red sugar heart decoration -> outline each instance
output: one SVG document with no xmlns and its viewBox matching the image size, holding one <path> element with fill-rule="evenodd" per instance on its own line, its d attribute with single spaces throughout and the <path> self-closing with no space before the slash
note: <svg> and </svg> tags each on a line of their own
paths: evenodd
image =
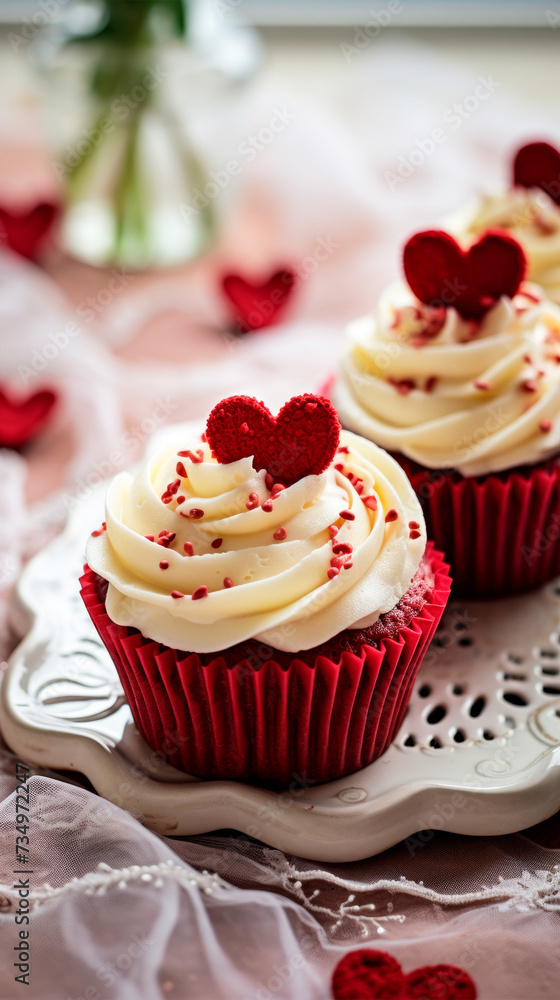
<svg viewBox="0 0 560 1000">
<path fill-rule="evenodd" d="M 29 259 L 34 259 L 52 227 L 58 214 L 58 207 L 52 203 L 43 202 L 34 206 L 32 209 L 21 212 L 17 212 L 4 206 L 0 206 L 0 241 L 5 243 L 11 250 Z"/>
<path fill-rule="evenodd" d="M 253 456 L 253 466 L 257 471 L 265 469 L 278 481 L 287 486 L 308 475 L 318 475 L 327 469 L 335 454 L 339 444 L 340 424 L 336 411 L 327 398 L 310 394 L 290 398 L 275 418 L 263 403 L 254 398 L 245 396 L 233 396 L 218 403 L 210 413 L 206 429 L 206 437 L 215 456 L 220 463 L 227 464 L 248 456 Z"/>
<path fill-rule="evenodd" d="M 513 161 L 513 184 L 527 188 L 540 187 L 558 204 L 560 204 L 560 152 L 553 146 L 546 142 L 536 142 L 525 145 L 518 150 Z"/>
<path fill-rule="evenodd" d="M 50 417 L 57 400 L 55 393 L 49 390 L 43 390 L 25 398 L 16 400 L 0 389 L 0 447 L 19 448 L 26 444 L 40 432 Z"/>
<path fill-rule="evenodd" d="M 525 275 L 526 259 L 522 248 L 514 238 L 500 231 L 487 230 L 466 252 L 447 232 L 433 230 L 414 234 L 404 248 L 403 260 L 405 276 L 411 289 L 420 301 L 428 305 L 452 306 L 465 318 L 479 320 L 502 295 L 513 297 Z"/>
<path fill-rule="evenodd" d="M 443 1000 L 476 1000 L 477 994 L 475 985 L 468 973 L 458 967 L 449 965 L 423 966 L 405 976 L 399 963 L 388 953 L 371 949 L 358 949 L 346 954 L 335 968 L 332 979 L 333 1000 Z"/>
<path fill-rule="evenodd" d="M 222 287 L 225 294 L 237 311 L 236 319 L 240 326 L 240 332 L 244 333 L 274 324 L 285 309 L 294 289 L 296 276 L 290 269 L 285 268 L 277 271 L 266 281 L 260 284 L 254 284 L 237 274 L 227 274 L 222 279 Z"/>
</svg>

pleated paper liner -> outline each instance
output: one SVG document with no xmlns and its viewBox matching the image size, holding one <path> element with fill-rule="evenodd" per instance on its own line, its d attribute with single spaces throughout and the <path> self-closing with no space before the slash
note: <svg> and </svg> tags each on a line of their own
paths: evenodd
<svg viewBox="0 0 560 1000">
<path fill-rule="evenodd" d="M 427 533 L 444 552 L 450 563 L 453 580 L 453 596 L 476 597 L 495 597 L 537 588 L 560 573 L 560 462 L 552 461 L 544 464 L 481 477 L 463 478 L 457 473 L 428 470 L 400 455 L 394 455 L 409 477 L 422 505 L 427 524 Z"/>
<path fill-rule="evenodd" d="M 175 767 L 202 778 L 243 780 L 272 787 L 299 787 L 332 780 L 362 768 L 380 756 L 390 744 L 403 719 L 416 673 L 440 620 L 449 595 L 450 579 L 443 555 L 429 542 L 426 553 L 435 580 L 429 600 L 395 639 L 379 637 L 379 648 L 362 645 L 360 655 L 344 651 L 337 662 L 319 654 L 312 666 L 295 657 L 287 668 L 268 658 L 257 670 L 246 658 L 232 665 L 217 653 L 213 658 L 172 650 L 145 637 L 136 629 L 119 626 L 110 621 L 96 587 L 95 574 L 86 566 L 81 580 L 82 596 L 91 617 L 116 666 L 137 727 L 148 744 Z"/>
</svg>

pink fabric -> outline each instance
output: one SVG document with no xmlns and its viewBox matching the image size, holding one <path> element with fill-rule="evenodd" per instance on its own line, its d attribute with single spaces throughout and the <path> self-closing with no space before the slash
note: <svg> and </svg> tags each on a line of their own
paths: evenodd
<svg viewBox="0 0 560 1000">
<path fill-rule="evenodd" d="M 442 117 L 448 106 L 471 95 L 480 82 L 475 71 L 450 64 L 423 47 L 377 39 L 348 66 L 346 92 L 339 95 L 345 126 L 281 93 L 254 91 L 224 101 L 219 111 L 201 108 L 196 126 L 210 169 L 220 169 L 244 138 L 266 124 L 277 105 L 293 116 L 267 149 L 253 160 L 216 203 L 220 220 L 219 241 L 203 261 L 171 273 L 144 276 L 89 270 L 56 254 L 45 261 L 46 274 L 3 251 L 0 257 L 0 379 L 20 391 L 52 386 L 64 401 L 54 423 L 23 456 L 0 453 L 0 655 L 5 658 L 13 641 L 6 615 L 8 593 L 22 562 L 61 527 L 71 504 L 100 480 L 131 464 L 160 425 L 205 414 L 225 394 L 259 395 L 273 411 L 292 395 L 315 390 L 331 372 L 342 347 L 343 322 L 371 308 L 381 287 L 399 272 L 399 248 L 414 229 L 432 227 L 475 190 L 508 181 L 510 152 L 528 138 L 542 135 L 558 145 L 558 129 L 534 108 L 510 105 L 500 84 L 488 77 L 488 99 L 456 128 Z M 344 951 L 364 944 L 364 926 L 374 945 L 380 941 L 373 919 L 381 917 L 382 942 L 407 972 L 423 964 L 452 963 L 468 969 L 482 1000 L 557 998 L 560 971 L 557 942 L 559 852 L 536 847 L 520 836 L 479 840 L 427 833 L 361 864 L 317 867 L 230 837 L 170 841 L 155 837 L 127 814 L 65 778 L 39 769 L 32 781 L 35 857 L 33 935 L 35 954 L 29 997 L 200 1000 L 327 999 L 331 972 Z M 224 335 L 229 305 L 219 291 L 222 273 L 234 271 L 257 283 L 287 265 L 295 268 L 299 283 L 280 325 L 236 341 Z M 0 938 L 3 955 L 11 955 L 15 941 L 13 908 L 14 758 L 3 750 L 0 765 Z M 18 204 L 53 193 L 52 172 L 40 144 L 23 148 L 20 135 L 0 173 L 4 194 Z M 218 872 L 228 883 L 218 897 L 174 876 L 161 888 L 134 880 L 133 865 L 155 865 L 170 861 L 194 875 L 202 869 Z M 404 177 L 397 172 L 404 159 L 442 123 L 446 139 Z M 129 873 L 102 894 L 85 895 L 99 862 Z M 0 995 L 10 1000 L 15 993 L 11 960 L 0 967 Z M 492 898 L 483 887 L 503 886 L 507 887 Z M 40 889 L 46 881 L 62 893 Z M 9 148 L 6 122 L 2 150 Z"/>
</svg>

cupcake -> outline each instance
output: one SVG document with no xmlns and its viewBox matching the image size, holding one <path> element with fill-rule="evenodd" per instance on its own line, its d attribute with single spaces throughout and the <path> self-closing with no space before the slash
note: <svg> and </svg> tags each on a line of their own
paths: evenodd
<svg viewBox="0 0 560 1000">
<path fill-rule="evenodd" d="M 470 243 L 488 229 L 506 230 L 519 241 L 525 252 L 528 264 L 527 278 L 542 286 L 551 300 L 560 304 L 560 153 L 548 143 L 538 142 L 523 146 L 515 155 L 512 167 L 512 186 L 507 190 L 475 197 L 462 209 L 446 220 L 446 228 L 463 243 Z"/>
<path fill-rule="evenodd" d="M 401 466 L 382 450 L 354 433 L 341 432 L 336 412 L 327 399 L 307 394 L 290 400 L 275 419 L 261 402 L 244 396 L 223 400 L 211 413 L 206 426 L 186 423 L 159 433 L 136 472 L 119 474 L 108 487 L 105 522 L 89 538 L 81 592 L 89 613 L 117 668 L 137 726 L 147 743 L 173 765 L 199 777 L 237 779 L 278 787 L 329 781 L 367 765 L 387 749 L 402 720 L 416 673 L 443 611 L 451 584 L 442 554 L 427 542 L 421 507 Z"/>
<path fill-rule="evenodd" d="M 507 234 L 488 232 L 466 252 L 448 234 L 434 231 L 414 235 L 403 251 L 406 282 L 393 285 L 382 295 L 376 315 L 352 323 L 340 372 L 331 393 L 344 426 L 390 451 L 406 470 L 422 504 L 429 535 L 450 561 L 455 595 L 495 596 L 536 587 L 560 572 L 560 309 L 545 298 L 541 289 L 523 281 L 524 261 L 521 247 Z"/>
</svg>

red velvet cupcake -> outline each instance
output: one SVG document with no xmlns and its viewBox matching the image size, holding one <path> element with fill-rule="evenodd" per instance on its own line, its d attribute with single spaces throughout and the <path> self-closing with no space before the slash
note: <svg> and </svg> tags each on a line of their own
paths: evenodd
<svg viewBox="0 0 560 1000">
<path fill-rule="evenodd" d="M 560 572 L 560 309 L 545 299 L 541 289 L 523 282 L 525 259 L 519 244 L 505 233 L 488 232 L 466 252 L 446 233 L 430 232 L 415 235 L 405 247 L 404 268 L 408 284 L 391 286 L 381 299 L 377 316 L 357 321 L 349 330 L 349 345 L 332 393 L 344 426 L 388 449 L 406 470 L 423 507 L 429 536 L 443 549 L 451 564 L 454 594 L 465 596 L 498 596 L 539 586 Z"/>
<path fill-rule="evenodd" d="M 246 780 L 275 787 L 317 783 L 337 778 L 367 765 L 387 748 L 401 723 L 417 670 L 447 602 L 450 582 L 443 556 L 427 540 L 420 506 L 399 464 L 368 441 L 340 429 L 335 411 L 326 399 L 309 395 L 290 400 L 275 420 L 262 404 L 242 396 L 223 401 L 213 410 L 204 433 L 195 425 L 179 425 L 160 434 L 136 474 L 122 473 L 108 488 L 105 523 L 89 540 L 81 592 L 93 621 L 115 663 L 139 731 L 150 746 L 175 766 L 200 777 Z"/>
</svg>

